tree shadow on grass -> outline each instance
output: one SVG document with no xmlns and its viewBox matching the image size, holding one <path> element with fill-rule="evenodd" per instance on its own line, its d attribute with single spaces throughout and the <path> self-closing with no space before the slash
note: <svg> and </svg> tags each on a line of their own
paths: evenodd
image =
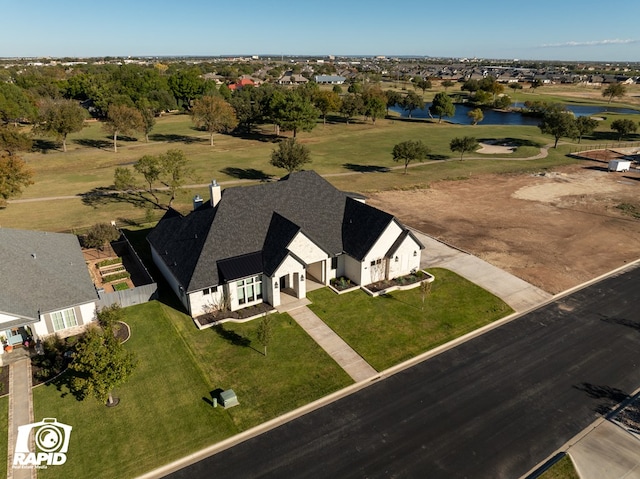
<svg viewBox="0 0 640 479">
<path fill-rule="evenodd" d="M 539 148 L 543 146 L 541 143 L 535 141 L 519 138 L 506 137 L 502 138 L 478 138 L 478 142 L 496 145 L 513 146 L 520 147 L 527 146 Z"/>
<path fill-rule="evenodd" d="M 45 154 L 52 150 L 58 150 L 59 143 L 46 139 L 34 139 L 32 145 L 32 150 Z"/>
<path fill-rule="evenodd" d="M 143 196 L 134 193 L 118 192 L 113 191 L 113 187 L 96 187 L 88 191 L 79 195 L 83 204 L 95 208 L 109 204 L 120 203 L 127 203 L 140 208 L 154 207 L 158 206 L 151 201 Z"/>
<path fill-rule="evenodd" d="M 106 150 L 113 150 L 113 141 L 90 139 L 76 139 L 72 141 L 81 146 Z"/>
<path fill-rule="evenodd" d="M 79 376 L 78 372 L 67 369 L 65 371 L 45 384 L 48 387 L 54 387 L 60 393 L 60 397 L 64 398 L 71 394 L 77 401 L 83 401 L 88 396 L 81 390 L 74 390 L 71 386 L 73 378 Z"/>
<path fill-rule="evenodd" d="M 341 166 L 352 171 L 363 173 L 386 173 L 392 170 L 388 167 L 384 166 L 372 165 L 361 165 L 350 163 L 346 163 Z"/>
<path fill-rule="evenodd" d="M 235 346 L 245 347 L 249 348 L 258 353 L 261 354 L 263 353 L 251 345 L 251 340 L 239 334 L 234 331 L 226 329 L 223 324 L 219 324 L 212 327 L 215 333 L 219 335 L 222 339 Z"/>
<path fill-rule="evenodd" d="M 253 169 L 254 168 L 245 169 L 233 167 L 227 167 L 220 170 L 220 172 L 232 177 L 239 179 L 247 180 L 268 181 L 272 178 L 261 170 Z"/>
<path fill-rule="evenodd" d="M 185 135 L 173 134 L 151 134 L 148 138 L 152 141 L 189 144 L 204 143 L 208 141 L 207 139 Z"/>
</svg>

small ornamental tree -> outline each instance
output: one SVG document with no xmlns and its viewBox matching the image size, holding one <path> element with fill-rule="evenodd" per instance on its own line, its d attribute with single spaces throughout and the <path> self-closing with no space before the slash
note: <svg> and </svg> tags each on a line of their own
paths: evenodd
<svg viewBox="0 0 640 479">
<path fill-rule="evenodd" d="M 234 130 L 238 124 L 238 120 L 234 108 L 226 101 L 222 97 L 216 96 L 203 96 L 201 99 L 194 100 L 191 112 L 193 120 L 196 125 L 209 133 L 210 137 L 210 146 L 214 145 L 214 133 L 228 133 Z"/>
<path fill-rule="evenodd" d="M 107 119 L 104 125 L 104 129 L 108 132 L 113 135 L 114 152 L 117 152 L 117 139 L 120 134 L 127 135 L 135 132 L 144 130 L 144 121 L 141 113 L 135 108 L 124 105 L 113 104 L 108 108 Z"/>
<path fill-rule="evenodd" d="M 595 119 L 587 116 L 581 116 L 576 119 L 576 127 L 578 135 L 578 143 L 580 143 L 583 136 L 592 134 L 599 122 Z"/>
<path fill-rule="evenodd" d="M 270 343 L 273 336 L 273 326 L 271 316 L 267 315 L 262 317 L 258 325 L 256 333 L 258 340 L 264 349 L 264 356 L 267 356 L 267 348 Z"/>
<path fill-rule="evenodd" d="M 543 134 L 549 134 L 553 135 L 555 140 L 554 144 L 554 148 L 557 148 L 558 141 L 562 137 L 576 138 L 578 134 L 575 117 L 570 113 L 562 110 L 555 107 L 551 107 L 545 112 L 541 122 L 538 126 Z"/>
<path fill-rule="evenodd" d="M 466 137 L 459 138 L 461 137 L 453 138 L 450 143 L 450 150 L 454 152 L 461 152 L 460 160 L 462 160 L 465 152 L 470 151 L 475 151 L 479 145 L 475 137 L 464 136 Z"/>
<path fill-rule="evenodd" d="M 481 121 L 484 119 L 484 115 L 482 109 L 478 108 L 477 108 L 470 110 L 467 114 L 467 116 L 471 119 L 472 123 L 472 125 L 476 125 Z"/>
<path fill-rule="evenodd" d="M 106 244 L 116 240 L 120 237 L 120 232 L 113 226 L 106 223 L 98 223 L 93 225 L 87 234 L 84 241 L 84 245 L 89 248 L 96 248 L 100 250 L 103 250 Z"/>
<path fill-rule="evenodd" d="M 404 174 L 407 174 L 407 170 L 408 166 L 411 161 L 426 159 L 429 153 L 429 148 L 419 140 L 417 141 L 408 140 L 397 144 L 393 148 L 392 152 L 393 160 L 397 162 L 403 161 L 404 165 Z"/>
<path fill-rule="evenodd" d="M 626 89 L 624 85 L 620 83 L 614 83 L 616 84 L 611 84 L 603 90 L 602 95 L 603 97 L 608 98 L 608 103 L 612 103 L 611 102 L 613 98 L 620 98 L 625 95 Z"/>
<path fill-rule="evenodd" d="M 68 134 L 81 131 L 85 125 L 84 121 L 87 114 L 84 108 L 77 102 L 70 100 L 48 100 L 41 105 L 37 123 L 36 130 L 46 135 L 52 136 L 62 141 L 63 152 L 67 152 L 66 141 Z"/>
<path fill-rule="evenodd" d="M 114 406 L 119 402 L 112 397 L 112 390 L 129 379 L 137 364 L 133 353 L 126 350 L 116 337 L 109 331 L 102 332 L 96 327 L 91 327 L 78 341 L 73 359 L 69 366 L 72 376 L 70 382 L 70 389 L 78 398 L 82 399 L 91 396 L 107 406 Z"/>
<path fill-rule="evenodd" d="M 289 173 L 300 170 L 303 165 L 310 162 L 310 153 L 307 147 L 297 142 L 295 138 L 287 138 L 280 142 L 277 149 L 272 152 L 270 162 L 273 166 L 286 169 Z"/>
</svg>

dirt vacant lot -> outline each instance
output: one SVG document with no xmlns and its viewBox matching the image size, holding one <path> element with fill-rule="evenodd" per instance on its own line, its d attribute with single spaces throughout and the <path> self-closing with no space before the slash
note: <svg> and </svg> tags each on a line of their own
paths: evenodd
<svg viewBox="0 0 640 479">
<path fill-rule="evenodd" d="M 406 224 L 476 255 L 551 293 L 558 293 L 640 257 L 640 219 L 624 213 L 617 205 L 626 204 L 640 212 L 640 172 L 610 173 L 606 171 L 606 163 L 585 160 L 579 164 L 533 175 L 491 175 L 456 181 L 443 181 L 432 184 L 429 189 L 412 191 L 390 191 L 370 195 L 368 202 L 395 215 Z"/>
</svg>

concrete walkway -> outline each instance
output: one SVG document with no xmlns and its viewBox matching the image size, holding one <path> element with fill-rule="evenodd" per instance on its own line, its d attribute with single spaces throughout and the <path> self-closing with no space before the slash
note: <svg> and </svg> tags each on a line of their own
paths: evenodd
<svg viewBox="0 0 640 479">
<path fill-rule="evenodd" d="M 378 374 L 376 370 L 372 367 L 328 326 L 308 308 L 304 306 L 288 310 L 288 314 L 330 355 L 357 383 L 371 378 Z"/>
<path fill-rule="evenodd" d="M 18 426 L 29 424 L 34 422 L 33 404 L 31 392 L 32 383 L 31 366 L 30 358 L 23 358 L 10 365 L 9 378 L 8 434 L 8 456 L 7 479 L 36 479 L 36 469 L 15 469 L 12 467 L 13 463 L 13 457 L 18 430 Z"/>
<path fill-rule="evenodd" d="M 422 254 L 421 263 L 421 268 L 438 267 L 449 269 L 502 299 L 517 312 L 526 311 L 552 298 L 552 295 L 501 269 L 477 257 L 448 245 L 416 230 L 412 230 L 418 239 L 426 246 Z"/>
<path fill-rule="evenodd" d="M 569 448 L 567 452 L 571 458 L 581 479 L 640 479 L 640 439 L 618 426 L 605 419 L 592 430 Z"/>
</svg>

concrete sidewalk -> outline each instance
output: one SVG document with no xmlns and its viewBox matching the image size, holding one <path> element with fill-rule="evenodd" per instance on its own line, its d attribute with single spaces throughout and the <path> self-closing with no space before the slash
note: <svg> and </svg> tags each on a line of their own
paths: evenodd
<svg viewBox="0 0 640 479">
<path fill-rule="evenodd" d="M 340 366 L 357 382 L 372 378 L 378 374 L 376 370 L 372 367 L 328 326 L 308 308 L 305 305 L 297 308 L 289 310 L 288 313 Z"/>
<path fill-rule="evenodd" d="M 31 361 L 26 357 L 15 362 L 10 365 L 9 380 L 8 434 L 8 456 L 7 479 L 36 479 L 36 469 L 15 469 L 12 467 L 13 457 L 18 430 L 18 426 L 34 423 L 33 405 L 31 391 L 32 382 L 31 369 Z"/>
<path fill-rule="evenodd" d="M 517 312 L 526 311 L 551 299 L 552 295 L 501 269 L 477 257 L 448 245 L 416 230 L 412 230 L 415 235 L 425 246 L 422 256 L 421 263 L 421 268 L 441 267 L 452 271 L 485 289 L 500 298 Z"/>
<path fill-rule="evenodd" d="M 609 421 L 605 420 L 600 423 L 567 450 L 581 479 L 640 479 L 640 440 L 632 434 Z"/>
</svg>

